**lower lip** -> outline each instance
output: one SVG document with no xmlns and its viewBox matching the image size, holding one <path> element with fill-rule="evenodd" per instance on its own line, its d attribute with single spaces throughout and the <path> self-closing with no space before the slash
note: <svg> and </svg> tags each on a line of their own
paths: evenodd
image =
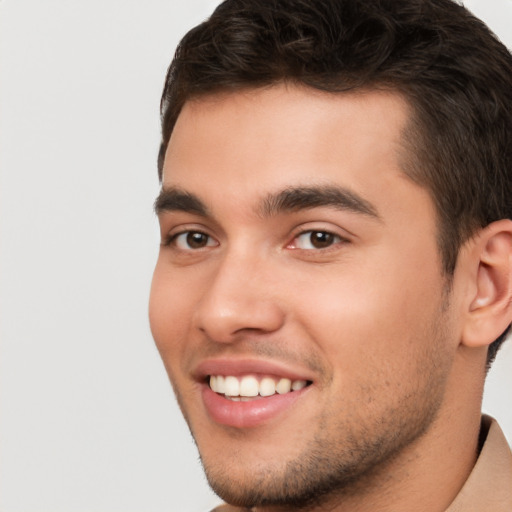
<svg viewBox="0 0 512 512">
<path fill-rule="evenodd" d="M 209 415 L 213 421 L 222 425 L 239 428 L 247 428 L 259 426 L 275 418 L 283 413 L 291 407 L 309 388 L 309 386 L 300 390 L 287 393 L 282 395 L 276 394 L 269 397 L 261 397 L 253 400 L 245 401 L 234 401 L 227 399 L 222 395 L 213 392 L 206 383 L 202 388 L 202 396 L 203 402 Z"/>
</svg>

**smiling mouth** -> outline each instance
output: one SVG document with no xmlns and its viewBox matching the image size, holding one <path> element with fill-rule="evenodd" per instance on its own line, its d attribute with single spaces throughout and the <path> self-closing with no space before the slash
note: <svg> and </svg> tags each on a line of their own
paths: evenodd
<svg viewBox="0 0 512 512">
<path fill-rule="evenodd" d="M 227 399 L 234 401 L 249 401 L 269 397 L 277 394 L 282 395 L 303 389 L 311 384 L 311 381 L 303 380 L 293 380 L 286 378 L 278 378 L 268 377 L 258 378 L 253 375 L 249 375 L 238 377 L 234 376 L 214 375 L 210 375 L 208 378 L 210 389 L 216 393 L 223 396 Z"/>
</svg>

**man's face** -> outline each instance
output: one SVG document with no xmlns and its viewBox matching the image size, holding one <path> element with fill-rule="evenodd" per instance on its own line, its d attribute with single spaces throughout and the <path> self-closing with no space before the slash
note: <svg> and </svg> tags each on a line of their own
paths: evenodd
<svg viewBox="0 0 512 512">
<path fill-rule="evenodd" d="M 397 95 L 376 92 L 330 95 L 303 88 L 282 85 L 264 89 L 216 95 L 187 103 L 179 117 L 165 156 L 162 193 L 157 205 L 163 242 L 155 271 L 150 302 L 150 318 L 153 334 L 185 417 L 198 446 L 211 486 L 229 503 L 245 505 L 306 503 L 309 498 L 356 485 L 414 443 L 428 429 L 440 407 L 453 353 L 454 333 L 437 244 L 434 206 L 426 190 L 412 183 L 400 169 L 400 136 L 408 117 L 408 105 Z M 212 375 L 216 392 L 209 385 Z"/>
</svg>

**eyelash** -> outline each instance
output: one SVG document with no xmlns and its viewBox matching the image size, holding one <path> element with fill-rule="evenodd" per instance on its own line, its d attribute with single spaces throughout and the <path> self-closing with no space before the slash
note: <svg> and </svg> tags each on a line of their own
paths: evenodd
<svg viewBox="0 0 512 512">
<path fill-rule="evenodd" d="M 328 230 L 314 229 L 310 229 L 298 233 L 287 247 L 294 250 L 313 251 L 313 250 L 320 251 L 325 251 L 340 243 L 348 242 L 348 240 Z M 297 246 L 297 240 L 304 236 L 309 236 L 309 245 L 312 247 L 306 248 Z M 315 247 L 312 237 L 314 235 L 319 235 L 323 238 L 317 237 L 316 241 L 327 245 L 324 247 Z"/>
<path fill-rule="evenodd" d="M 293 237 L 292 242 L 286 245 L 286 248 L 294 250 L 311 251 L 324 251 L 328 250 L 333 246 L 342 243 L 348 243 L 347 239 L 340 236 L 327 230 L 314 229 L 310 229 L 299 232 Z M 163 241 L 162 246 L 175 246 L 177 250 L 188 251 L 196 251 L 210 247 L 214 247 L 220 245 L 210 235 L 198 230 L 186 230 L 169 236 Z M 206 243 L 198 247 L 191 247 L 193 241 L 189 238 L 193 236 L 206 237 Z M 311 246 L 307 248 L 298 246 L 297 240 L 305 236 L 309 236 L 309 244 Z M 323 247 L 314 247 L 315 242 L 310 238 L 314 235 L 318 235 L 316 242 L 327 244 Z M 179 247 L 180 237 L 185 237 L 184 243 L 189 247 Z"/>
<path fill-rule="evenodd" d="M 209 235 L 201 231 L 197 230 L 186 230 L 173 234 L 169 236 L 163 241 L 162 245 L 165 247 L 173 245 L 179 250 L 188 251 L 195 251 L 205 247 L 210 247 L 218 245 L 218 243 L 210 244 L 210 241 L 215 240 Z M 190 244 L 188 238 L 197 235 L 207 238 L 207 242 L 204 247 L 196 248 L 189 247 L 187 248 L 179 247 L 179 243 L 180 237 L 186 237 L 185 242 Z"/>
</svg>

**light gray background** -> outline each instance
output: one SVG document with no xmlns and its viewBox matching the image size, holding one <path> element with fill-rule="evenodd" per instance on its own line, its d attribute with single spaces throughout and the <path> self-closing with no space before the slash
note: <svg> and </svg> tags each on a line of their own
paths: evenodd
<svg viewBox="0 0 512 512">
<path fill-rule="evenodd" d="M 218 1 L 194 0 L 66 0 L 0 0 L 0 340 L 0 512 L 204 512 L 219 502 L 207 488 L 189 433 L 177 408 L 148 329 L 147 310 L 149 286 L 158 246 L 157 224 L 151 207 L 158 190 L 155 164 L 159 138 L 159 99 L 165 72 L 178 40 L 188 29 L 206 17 Z M 512 343 L 506 345 L 490 374 L 483 408 L 498 418 L 512 441 Z M 512 48 L 512 0 L 472 0 L 466 4 L 493 27 L 507 45 Z"/>
</svg>

